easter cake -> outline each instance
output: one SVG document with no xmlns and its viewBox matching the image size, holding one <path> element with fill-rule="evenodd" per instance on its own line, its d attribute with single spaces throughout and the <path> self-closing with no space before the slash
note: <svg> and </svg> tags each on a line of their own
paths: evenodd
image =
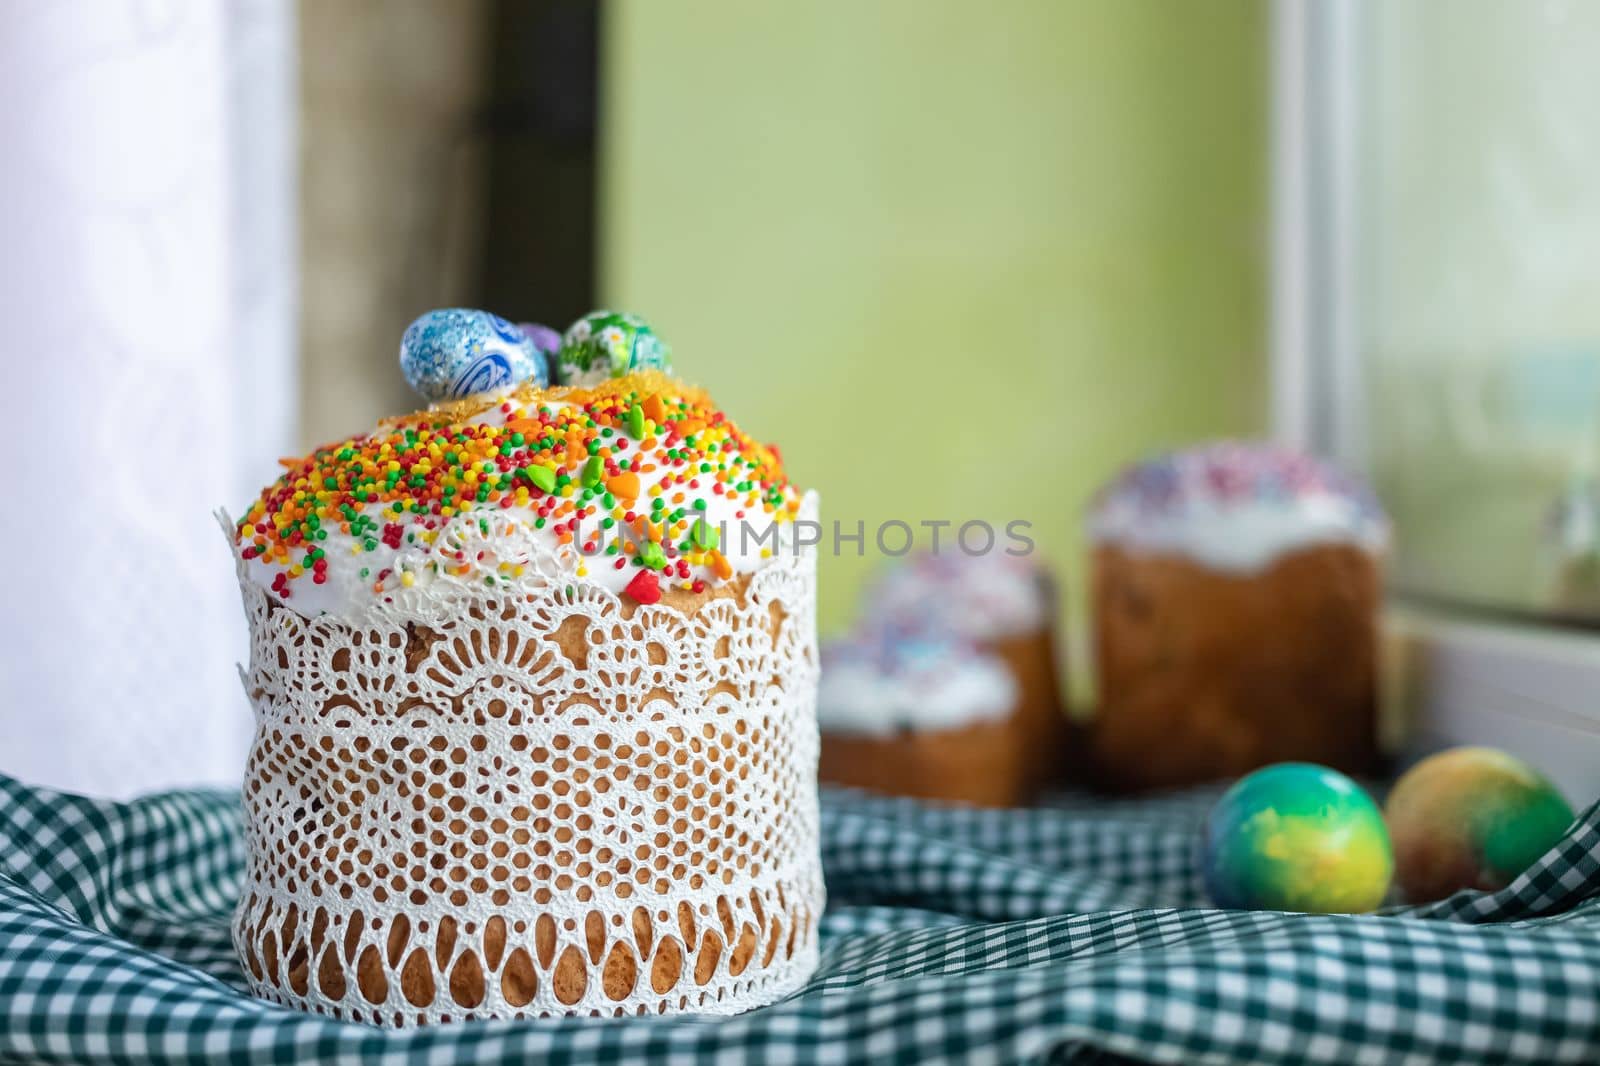
<svg viewBox="0 0 1600 1066">
<path fill-rule="evenodd" d="M 1026 801 L 1031 788 L 1026 773 L 1027 737 L 1017 726 L 1018 687 L 1003 662 L 948 632 L 881 630 L 864 632 L 824 645 L 817 707 L 822 736 L 819 774 L 824 781 L 883 793 L 982 806 L 1014 806 Z"/>
<path fill-rule="evenodd" d="M 254 993 L 300 1009 L 385 1025 L 569 1014 L 732 1013 L 773 1001 L 798 987 L 814 968 L 823 895 L 818 845 L 814 554 L 793 531 L 816 514 L 817 500 L 786 479 L 777 451 L 747 436 L 702 392 L 671 377 L 665 346 L 636 317 L 603 313 L 585 317 L 555 347 L 537 330 L 464 308 L 426 314 L 404 334 L 401 368 L 431 406 L 285 462 L 285 472 L 229 527 L 252 638 L 245 685 L 258 721 L 243 788 L 249 858 L 233 935 Z"/>
<path fill-rule="evenodd" d="M 1022 734 L 1024 752 L 1020 795 L 1026 796 L 1042 786 L 1061 781 L 1071 753 L 1057 654 L 1055 584 L 1049 572 L 1030 555 L 1012 554 L 999 547 L 983 553 L 971 553 L 955 548 L 917 553 L 884 569 L 865 592 L 865 626 L 950 633 L 1000 660 L 1013 677 L 1017 691 L 1013 727 Z"/>
<path fill-rule="evenodd" d="M 1098 772 L 1116 787 L 1161 787 L 1234 776 L 1271 762 L 1313 760 L 1354 774 L 1374 771 L 1378 760 L 1376 697 L 1380 575 L 1390 527 L 1367 488 L 1312 458 L 1266 445 L 1221 442 L 1158 458 L 1131 468 L 1101 491 L 1091 507 L 1088 525 L 1093 547 L 1092 603 L 1098 699 L 1092 748 Z"/>
</svg>

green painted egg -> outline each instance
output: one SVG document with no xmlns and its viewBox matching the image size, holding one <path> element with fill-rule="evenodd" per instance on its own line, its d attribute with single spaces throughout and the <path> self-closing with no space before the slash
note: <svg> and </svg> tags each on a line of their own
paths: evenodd
<svg viewBox="0 0 1600 1066">
<path fill-rule="evenodd" d="M 1283 763 L 1261 769 L 1239 780 L 1219 799 L 1207 818 L 1202 846 L 1202 863 L 1207 892 L 1218 907 L 1332 913 L 1359 913 L 1375 909 L 1386 896 L 1393 870 L 1393 856 L 1381 812 L 1366 792 L 1351 779 L 1326 767 L 1300 763 Z"/>
<path fill-rule="evenodd" d="M 591 386 L 638 370 L 653 369 L 671 373 L 670 351 L 643 319 L 630 313 L 600 310 L 584 315 L 567 330 L 556 358 L 556 375 L 562 385 Z"/>
<path fill-rule="evenodd" d="M 1408 900 L 1415 902 L 1440 899 L 1462 888 L 1495 890 L 1505 887 L 1561 838 L 1575 817 L 1572 807 L 1548 779 L 1518 758 L 1490 747 L 1457 747 L 1424 759 L 1399 778 L 1383 809 L 1395 850 L 1398 882 Z"/>
</svg>

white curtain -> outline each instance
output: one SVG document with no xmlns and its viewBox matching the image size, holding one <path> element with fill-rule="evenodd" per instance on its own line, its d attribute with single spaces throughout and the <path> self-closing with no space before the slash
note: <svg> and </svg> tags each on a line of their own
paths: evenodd
<svg viewBox="0 0 1600 1066">
<path fill-rule="evenodd" d="M 244 633 L 229 554 L 210 512 L 222 505 L 236 512 L 275 471 L 274 458 L 292 448 L 295 391 L 294 30 L 291 0 L 0 0 L 0 360 L 5 411 L 0 426 L 0 772 L 54 787 L 117 797 L 166 786 L 237 783 L 251 722 L 234 665 L 244 654 Z"/>
</svg>

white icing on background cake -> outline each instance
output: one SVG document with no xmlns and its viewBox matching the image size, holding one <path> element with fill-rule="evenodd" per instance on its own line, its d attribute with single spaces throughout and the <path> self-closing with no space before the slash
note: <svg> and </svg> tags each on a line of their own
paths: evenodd
<svg viewBox="0 0 1600 1066">
<path fill-rule="evenodd" d="M 1091 507 L 1087 523 L 1090 540 L 1147 553 L 1180 555 L 1217 570 L 1244 574 L 1261 571 L 1286 554 L 1319 545 L 1350 545 L 1376 555 L 1388 547 L 1391 526 L 1374 496 L 1364 484 L 1315 459 L 1273 445 L 1224 442 L 1158 457 L 1130 468 L 1100 492 Z"/>
<path fill-rule="evenodd" d="M 979 643 L 1040 630 L 1050 623 L 1053 607 L 1049 575 L 1029 556 L 1010 555 L 999 546 L 988 552 L 970 556 L 955 546 L 911 556 L 886 567 L 868 586 L 863 596 L 866 624 L 942 630 Z"/>
<path fill-rule="evenodd" d="M 824 645 L 818 696 L 818 721 L 825 732 L 883 737 L 902 731 L 939 732 L 1003 718 L 1015 709 L 1017 690 L 1011 674 L 997 658 L 981 653 L 953 637 L 921 633 L 898 632 L 861 636 Z"/>
</svg>

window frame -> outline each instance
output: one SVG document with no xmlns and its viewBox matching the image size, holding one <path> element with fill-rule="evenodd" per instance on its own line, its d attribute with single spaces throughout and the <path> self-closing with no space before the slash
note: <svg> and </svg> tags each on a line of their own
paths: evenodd
<svg viewBox="0 0 1600 1066">
<path fill-rule="evenodd" d="M 1371 0 L 1272 0 L 1271 54 L 1269 362 L 1272 434 L 1280 442 L 1328 457 L 1352 470 L 1368 471 L 1363 402 L 1360 301 L 1356 273 L 1360 249 L 1359 118 L 1368 82 L 1361 77 L 1360 45 Z M 1485 619 L 1457 606 L 1422 602 L 1391 589 L 1386 602 L 1382 701 L 1394 750 L 1404 758 L 1456 744 L 1486 744 L 1512 751 L 1544 770 L 1581 806 L 1600 792 L 1600 633 L 1563 627 L 1559 620 L 1532 617 Z"/>
</svg>

